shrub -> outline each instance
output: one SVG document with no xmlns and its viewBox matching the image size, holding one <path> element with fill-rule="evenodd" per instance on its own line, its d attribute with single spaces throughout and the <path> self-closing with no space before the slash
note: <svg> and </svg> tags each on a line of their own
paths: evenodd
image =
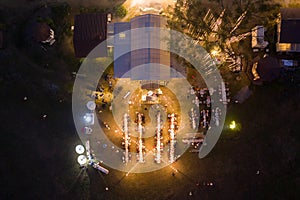
<svg viewBox="0 0 300 200">
<path fill-rule="evenodd" d="M 121 5 L 122 6 L 119 6 L 116 8 L 116 12 L 115 13 L 117 17 L 121 17 L 122 18 L 126 16 L 127 15 L 127 11 L 125 7 Z"/>
</svg>

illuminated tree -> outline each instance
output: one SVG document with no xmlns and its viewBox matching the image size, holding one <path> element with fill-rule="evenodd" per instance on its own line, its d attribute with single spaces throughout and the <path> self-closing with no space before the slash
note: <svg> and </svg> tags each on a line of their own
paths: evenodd
<svg viewBox="0 0 300 200">
<path fill-rule="evenodd" d="M 219 49 L 218 53 L 223 61 L 235 63 L 235 59 L 234 50 L 231 45 L 232 43 L 236 43 L 251 35 L 251 28 L 260 23 L 265 26 L 274 25 L 275 13 L 278 12 L 278 4 L 271 4 L 272 0 L 267 0 L 254 2 L 249 0 L 233 0 L 231 4 L 226 4 L 221 0 L 212 0 L 209 2 L 198 0 L 178 0 L 174 8 L 169 8 L 169 13 L 166 15 L 169 17 L 168 24 L 170 28 L 184 33 L 191 37 L 209 52 L 215 49 Z"/>
</svg>

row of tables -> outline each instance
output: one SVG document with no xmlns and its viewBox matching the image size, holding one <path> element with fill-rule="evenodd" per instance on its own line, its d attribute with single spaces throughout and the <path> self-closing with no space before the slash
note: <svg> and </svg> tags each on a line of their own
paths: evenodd
<svg viewBox="0 0 300 200">
<path fill-rule="evenodd" d="M 169 130 L 168 130 L 170 137 L 170 141 L 169 158 L 169 162 L 172 163 L 174 162 L 176 158 L 175 155 L 175 146 L 176 142 L 175 133 L 176 123 L 177 123 L 175 114 L 173 113 L 168 115 L 170 122 Z"/>
</svg>

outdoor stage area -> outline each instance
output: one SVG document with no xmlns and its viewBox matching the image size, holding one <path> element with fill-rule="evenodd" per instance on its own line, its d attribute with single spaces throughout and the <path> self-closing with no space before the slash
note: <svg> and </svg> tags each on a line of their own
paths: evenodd
<svg viewBox="0 0 300 200">
<path fill-rule="evenodd" d="M 141 197 L 148 193 L 153 197 L 153 192 L 148 190 L 159 187 L 168 187 L 174 185 L 182 185 L 185 192 L 181 198 L 189 198 L 196 199 L 197 191 L 200 188 L 211 190 L 216 190 L 215 186 L 211 179 L 199 179 L 194 177 L 193 173 L 199 170 L 199 160 L 197 152 L 203 140 L 197 140 L 194 145 L 193 140 L 204 138 L 200 124 L 193 128 L 191 113 L 191 108 L 199 109 L 199 102 L 195 102 L 197 94 L 192 92 L 190 84 L 184 84 L 185 79 L 176 79 L 169 81 L 139 81 L 121 78 L 117 80 L 112 93 L 111 107 L 103 107 L 99 104 L 96 110 L 97 116 L 104 133 L 108 140 L 103 140 L 96 128 L 90 136 L 91 148 L 95 156 L 103 165 L 111 171 L 107 176 L 92 170 L 87 171 L 92 182 L 102 182 L 104 193 L 98 195 L 110 199 L 113 193 L 118 194 L 117 188 L 133 191 L 141 186 L 146 189 L 144 194 L 140 194 Z M 169 188 L 168 192 L 157 190 L 154 199 L 159 199 L 180 198 L 174 189 Z M 112 163 L 117 170 L 115 170 L 104 164 L 108 162 Z"/>
<path fill-rule="evenodd" d="M 186 81 L 183 79 L 176 79 L 169 82 L 164 82 L 152 84 L 144 84 L 140 81 L 135 81 L 128 79 L 119 79 L 116 84 L 112 96 L 111 106 L 104 108 L 101 106 L 97 106 L 96 112 L 102 130 L 98 130 L 94 127 L 93 134 L 89 135 L 91 146 L 97 158 L 105 163 L 110 163 L 108 165 L 126 172 L 133 173 L 142 173 L 157 170 L 166 166 L 174 162 L 189 148 L 189 144 L 182 140 L 188 136 L 192 138 L 191 134 L 197 132 L 196 128 L 191 126 L 190 112 L 191 108 L 196 107 L 192 100 L 193 99 L 188 84 L 181 84 Z M 102 131 L 106 138 L 97 131 Z"/>
</svg>

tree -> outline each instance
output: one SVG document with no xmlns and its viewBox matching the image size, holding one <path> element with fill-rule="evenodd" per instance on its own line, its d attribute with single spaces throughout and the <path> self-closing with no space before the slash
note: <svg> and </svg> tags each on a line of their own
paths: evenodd
<svg viewBox="0 0 300 200">
<path fill-rule="evenodd" d="M 127 15 L 127 11 L 125 7 L 122 5 L 121 5 L 117 7 L 115 12 L 116 16 L 122 18 L 126 16 Z"/>
<path fill-rule="evenodd" d="M 168 25 L 170 28 L 184 33 L 195 40 L 199 44 L 205 48 L 209 53 L 215 48 L 220 49 L 219 57 L 222 58 L 223 62 L 228 62 L 227 58 L 231 58 L 232 62 L 236 60 L 234 52 L 237 50 L 233 44 L 235 44 L 249 36 L 251 33 L 251 28 L 258 24 L 263 24 L 266 28 L 273 27 L 275 22 L 276 16 L 279 11 L 278 6 L 271 0 L 233 0 L 233 3 L 224 5 L 222 0 L 212 0 L 204 4 L 201 0 L 177 0 L 175 7 L 169 11 L 168 18 L 169 16 Z"/>
</svg>

